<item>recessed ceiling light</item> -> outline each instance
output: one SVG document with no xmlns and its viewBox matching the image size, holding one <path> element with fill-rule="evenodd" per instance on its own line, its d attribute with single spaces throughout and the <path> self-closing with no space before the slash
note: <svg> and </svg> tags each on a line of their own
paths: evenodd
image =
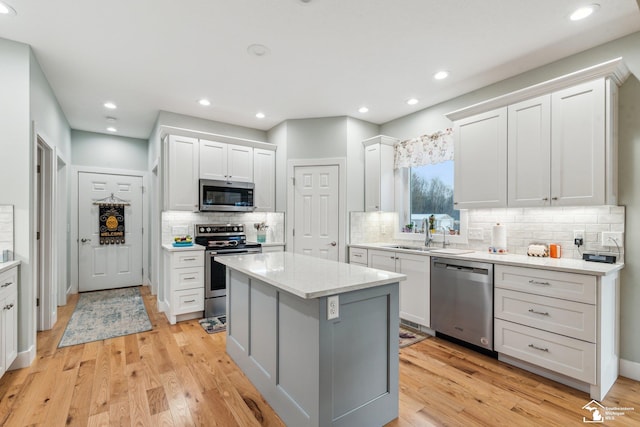
<svg viewBox="0 0 640 427">
<path fill-rule="evenodd" d="M 406 103 L 409 105 L 414 105 L 418 103 L 419 101 L 419 100 L 415 98 L 411 98 L 406 101 Z"/>
<path fill-rule="evenodd" d="M 108 126 L 106 130 L 110 132 L 117 132 L 117 128 L 116 128 L 112 126 L 109 127 Z"/>
<path fill-rule="evenodd" d="M 111 102 L 106 102 L 103 104 L 105 108 L 110 109 L 116 109 L 117 107 L 115 103 Z"/>
<path fill-rule="evenodd" d="M 441 80 L 446 78 L 449 76 L 449 72 L 444 70 L 443 70 L 435 73 L 433 77 L 437 80 Z"/>
<path fill-rule="evenodd" d="M 599 4 L 592 4 L 590 5 L 581 7 L 575 10 L 570 16 L 570 20 L 575 21 L 581 20 L 586 18 L 593 14 L 600 6 Z"/>
<path fill-rule="evenodd" d="M 370 110 L 365 106 L 361 106 L 363 107 L 360 107 L 358 111 L 361 113 L 366 113 Z"/>
<path fill-rule="evenodd" d="M 201 99 L 197 102 L 202 106 L 210 106 L 211 104 L 211 103 L 208 99 L 202 98 L 204 99 Z"/>
<path fill-rule="evenodd" d="M 250 55 L 258 57 L 262 57 L 268 54 L 270 51 L 268 47 L 264 45 L 260 44 L 252 44 L 248 46 L 247 51 Z"/>
<path fill-rule="evenodd" d="M 261 112 L 257 112 L 255 116 L 259 119 L 261 119 L 265 118 L 265 114 Z"/>
<path fill-rule="evenodd" d="M 17 15 L 16 11 L 13 7 L 6 3 L 2 1 L 0 1 L 0 15 Z"/>
</svg>

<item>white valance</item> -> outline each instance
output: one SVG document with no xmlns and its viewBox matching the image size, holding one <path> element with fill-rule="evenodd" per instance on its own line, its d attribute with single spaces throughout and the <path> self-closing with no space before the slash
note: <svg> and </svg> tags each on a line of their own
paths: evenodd
<svg viewBox="0 0 640 427">
<path fill-rule="evenodd" d="M 394 147 L 394 168 L 411 167 L 426 165 L 431 164 L 435 164 L 454 159 L 454 153 L 452 133 L 452 129 L 449 128 L 444 131 L 439 131 L 429 135 L 424 135 L 397 143 Z"/>
</svg>

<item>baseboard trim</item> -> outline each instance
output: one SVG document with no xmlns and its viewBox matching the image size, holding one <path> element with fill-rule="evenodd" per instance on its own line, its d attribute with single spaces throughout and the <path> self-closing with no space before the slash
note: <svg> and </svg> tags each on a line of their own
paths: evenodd
<svg viewBox="0 0 640 427">
<path fill-rule="evenodd" d="M 23 352 L 19 352 L 16 358 L 9 368 L 8 370 L 13 370 L 25 368 L 30 366 L 35 359 L 36 355 L 36 349 L 35 345 Z"/>
<path fill-rule="evenodd" d="M 620 376 L 626 377 L 636 381 L 640 381 L 640 363 L 623 359 L 620 359 Z"/>
</svg>

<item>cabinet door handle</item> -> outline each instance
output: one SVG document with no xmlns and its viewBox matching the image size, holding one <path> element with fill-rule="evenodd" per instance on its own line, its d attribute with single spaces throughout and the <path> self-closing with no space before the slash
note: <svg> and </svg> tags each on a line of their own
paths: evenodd
<svg viewBox="0 0 640 427">
<path fill-rule="evenodd" d="M 455 202 L 452 204 L 457 205 L 458 205 L 458 202 Z"/>
<path fill-rule="evenodd" d="M 192 303 L 196 301 L 195 299 L 191 300 L 186 300 L 185 303 Z"/>
<path fill-rule="evenodd" d="M 548 282 L 544 282 L 536 281 L 532 279 L 530 281 L 529 279 L 529 284 L 539 285 L 550 286 L 552 285 Z"/>
<path fill-rule="evenodd" d="M 547 201 L 550 199 L 547 197 L 542 198 L 543 201 Z"/>
<path fill-rule="evenodd" d="M 549 350 L 548 348 L 544 348 L 536 346 L 533 344 L 529 344 L 528 347 L 537 350 L 545 352 L 549 352 Z"/>
<path fill-rule="evenodd" d="M 5 306 L 4 309 L 5 310 L 9 310 L 14 307 L 14 304 L 12 303 L 10 304 Z"/>
<path fill-rule="evenodd" d="M 529 309 L 528 312 L 535 314 L 546 316 L 549 316 L 549 313 L 547 312 L 543 312 L 537 311 L 533 309 Z"/>
<path fill-rule="evenodd" d="M 13 282 L 7 282 L 2 285 L 0 286 L 3 288 L 7 287 L 13 284 Z"/>
<path fill-rule="evenodd" d="M 552 197 L 552 200 L 557 201 L 558 199 L 558 197 Z"/>
</svg>

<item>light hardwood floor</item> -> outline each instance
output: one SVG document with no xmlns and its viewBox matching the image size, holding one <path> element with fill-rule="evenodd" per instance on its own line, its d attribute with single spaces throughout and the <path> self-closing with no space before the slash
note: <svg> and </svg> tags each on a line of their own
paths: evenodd
<svg viewBox="0 0 640 427">
<path fill-rule="evenodd" d="M 59 309 L 59 321 L 53 330 L 38 334 L 37 357 L 31 367 L 6 373 L 0 380 L 0 425 L 7 426 L 134 426 L 284 426 L 282 422 L 226 354 L 224 333 L 207 335 L 195 320 L 170 325 L 163 314 L 156 311 L 156 299 L 142 286 L 142 294 L 153 325 L 153 331 L 81 345 L 57 349 L 58 343 L 77 301 L 77 296 L 72 297 L 68 305 Z M 430 338 L 400 351 L 400 417 L 388 426 L 515 426 L 584 425 L 582 418 L 590 414 L 581 408 L 590 401 L 588 395 L 499 362 L 437 338 Z M 602 404 L 609 407 L 634 407 L 604 425 L 617 426 L 640 425 L 640 383 L 621 377 Z"/>
</svg>

